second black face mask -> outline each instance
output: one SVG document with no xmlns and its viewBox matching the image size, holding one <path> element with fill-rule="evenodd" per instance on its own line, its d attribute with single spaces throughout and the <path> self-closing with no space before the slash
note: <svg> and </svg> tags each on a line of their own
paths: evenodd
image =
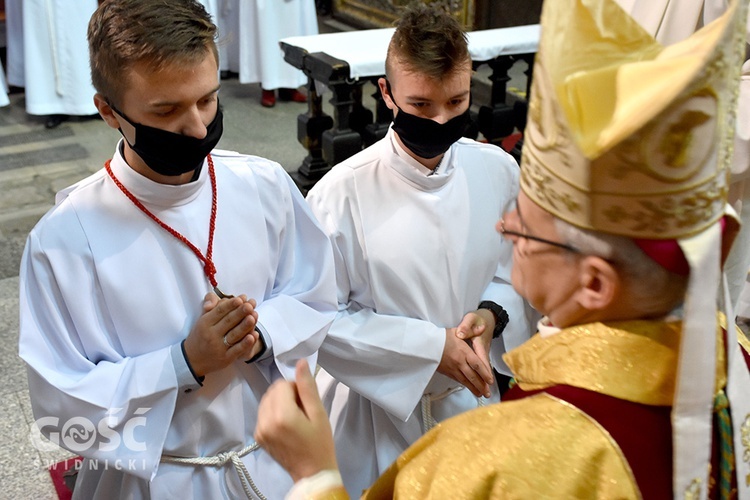
<svg viewBox="0 0 750 500">
<path fill-rule="evenodd" d="M 223 115 L 220 106 L 217 106 L 216 116 L 207 127 L 207 135 L 201 139 L 175 133 L 134 122 L 113 106 L 111 107 L 135 129 L 135 139 L 133 144 L 128 141 L 130 146 L 152 170 L 159 174 L 167 176 L 178 176 L 194 170 L 201 166 L 206 157 L 218 143 L 223 133 Z"/>
<path fill-rule="evenodd" d="M 398 133 L 401 140 L 408 149 L 421 158 L 430 159 L 442 154 L 449 149 L 452 144 L 462 137 L 470 121 L 470 113 L 468 107 L 465 112 L 442 124 L 430 119 L 420 117 L 407 113 L 395 102 L 389 83 L 388 89 L 392 99 L 399 111 L 393 121 L 393 130 Z"/>
</svg>

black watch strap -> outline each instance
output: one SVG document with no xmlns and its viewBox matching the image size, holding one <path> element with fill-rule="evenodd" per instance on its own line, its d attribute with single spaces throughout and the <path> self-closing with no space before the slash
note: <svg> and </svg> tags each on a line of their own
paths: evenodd
<svg viewBox="0 0 750 500">
<path fill-rule="evenodd" d="M 504 308 L 492 301 L 481 301 L 477 309 L 486 309 L 492 312 L 495 318 L 495 326 L 492 337 L 494 339 L 498 338 L 503 332 L 509 321 L 508 315 Z"/>
</svg>

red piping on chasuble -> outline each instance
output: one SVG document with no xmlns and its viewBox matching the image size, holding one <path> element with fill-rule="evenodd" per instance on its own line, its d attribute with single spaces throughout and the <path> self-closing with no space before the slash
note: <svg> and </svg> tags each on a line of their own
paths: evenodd
<svg viewBox="0 0 750 500">
<path fill-rule="evenodd" d="M 567 402 L 574 406 L 592 418 L 608 432 L 621 449 L 635 477 L 636 482 L 644 500 L 672 498 L 672 438 L 670 413 L 672 407 L 653 406 L 634 403 L 591 391 L 561 384 L 538 391 L 525 392 L 516 385 L 503 396 L 504 401 L 524 398 L 542 392 Z"/>
</svg>

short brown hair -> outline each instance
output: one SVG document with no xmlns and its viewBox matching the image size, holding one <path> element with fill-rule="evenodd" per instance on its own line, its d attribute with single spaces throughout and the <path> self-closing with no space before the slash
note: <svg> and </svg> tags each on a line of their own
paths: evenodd
<svg viewBox="0 0 750 500">
<path fill-rule="evenodd" d="M 389 45 L 386 60 L 386 77 L 391 72 L 394 58 L 406 65 L 409 70 L 435 79 L 439 79 L 451 73 L 470 61 L 467 38 L 466 34 L 457 20 L 445 11 L 436 7 L 423 4 L 411 4 L 396 23 L 396 29 Z"/>
<path fill-rule="evenodd" d="M 216 29 L 204 7 L 194 0 L 105 0 L 99 7 L 89 22 L 88 36 L 92 82 L 96 90 L 115 103 L 119 103 L 127 83 L 123 73 L 137 63 L 145 62 L 157 71 L 170 64 L 184 62 L 192 63 L 201 61 L 209 50 L 213 52 L 218 64 L 218 52 L 215 41 Z"/>
</svg>

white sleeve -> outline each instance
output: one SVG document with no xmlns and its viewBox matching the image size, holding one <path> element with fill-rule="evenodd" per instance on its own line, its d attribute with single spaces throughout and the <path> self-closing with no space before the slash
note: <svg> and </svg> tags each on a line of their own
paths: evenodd
<svg viewBox="0 0 750 500">
<path fill-rule="evenodd" d="M 287 208 L 275 225 L 269 224 L 269 240 L 274 248 L 269 249 L 276 257 L 275 281 L 269 295 L 258 304 L 257 310 L 262 330 L 270 337 L 275 365 L 286 379 L 293 380 L 297 360 L 307 358 L 311 366 L 315 366 L 317 351 L 336 312 L 336 298 L 333 257 L 328 239 L 289 176 L 279 167 L 276 172 L 276 182 L 282 186 L 283 201 L 270 195 L 262 200 L 267 212 L 278 211 L 274 207 L 283 206 Z M 271 363 L 260 363 L 259 368 L 271 368 Z M 269 371 L 266 375 L 270 380 L 271 375 Z"/>
<path fill-rule="evenodd" d="M 86 241 L 79 226 L 70 226 L 64 231 L 54 231 L 57 240 L 48 239 L 43 247 L 35 230 L 30 235 L 23 255 L 20 273 L 20 328 L 19 353 L 28 366 L 29 387 L 33 411 L 43 434 L 60 446 L 89 458 L 105 460 L 134 460 L 140 466 L 128 471 L 149 481 L 155 475 L 178 397 L 178 375 L 174 366 L 170 346 L 136 356 L 126 357 L 120 354 L 111 322 L 102 312 L 107 309 L 95 284 Z"/>
<path fill-rule="evenodd" d="M 732 182 L 747 180 L 750 175 L 750 60 L 743 62 L 740 84 L 738 103 L 738 112 L 736 126 L 735 142 L 732 166 Z"/>
<path fill-rule="evenodd" d="M 442 356 L 445 342 L 445 329 L 428 322 L 411 318 L 378 314 L 371 308 L 362 308 L 357 304 L 349 304 L 347 308 L 340 311 L 329 331 L 328 336 L 320 349 L 319 364 L 335 378 L 366 398 L 405 422 L 415 409 L 427 386 L 435 374 Z"/>
<path fill-rule="evenodd" d="M 363 396 L 404 421 L 411 415 L 427 386 L 435 374 L 443 353 L 446 330 L 427 321 L 400 316 L 379 314 L 373 307 L 374 302 L 369 291 L 362 249 L 357 247 L 357 228 L 349 211 L 338 220 L 329 213 L 315 191 L 308 194 L 307 200 L 332 241 L 338 292 L 339 311 L 320 350 L 319 364 L 335 378 Z"/>
</svg>

